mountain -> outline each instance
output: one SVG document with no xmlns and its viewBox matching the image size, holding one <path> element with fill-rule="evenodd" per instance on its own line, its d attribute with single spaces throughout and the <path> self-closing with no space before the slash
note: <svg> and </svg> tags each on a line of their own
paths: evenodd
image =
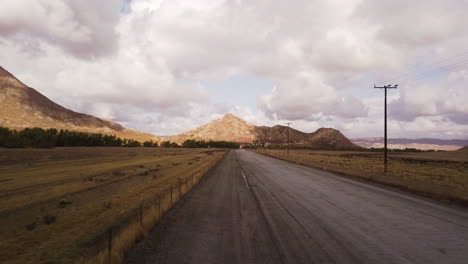
<svg viewBox="0 0 468 264">
<path fill-rule="evenodd" d="M 231 114 L 227 114 L 220 119 L 215 120 L 209 123 L 179 135 L 165 138 L 165 140 L 175 141 L 173 142 L 181 143 L 188 139 L 200 140 L 231 141 L 245 144 L 249 144 L 256 140 L 263 142 L 265 141 L 270 144 L 286 144 L 288 137 L 288 127 L 279 125 L 271 127 L 265 126 L 257 126 L 241 119 Z M 350 149 L 359 148 L 348 139 L 338 130 L 330 128 L 322 128 L 312 133 L 306 133 L 289 127 L 289 135 L 290 143 L 296 145 L 308 146 L 320 148 L 329 148 Z"/>
<path fill-rule="evenodd" d="M 226 141 L 238 142 L 245 143 L 249 142 L 250 144 L 255 138 L 255 132 L 256 126 L 235 116 L 231 114 L 226 114 L 223 118 L 215 120 L 209 123 L 179 135 L 165 138 L 168 140 L 176 142 L 181 143 L 188 139 L 203 140 Z"/>
<path fill-rule="evenodd" d="M 153 135 L 126 128 L 115 122 L 95 117 L 90 115 L 74 112 L 55 103 L 34 89 L 27 86 L 16 78 L 10 73 L 0 66 L 0 126 L 19 130 L 29 127 L 52 128 L 91 133 L 98 133 L 115 135 L 119 137 L 138 140 L 142 141 L 157 138 Z"/>
<path fill-rule="evenodd" d="M 396 149 L 413 148 L 426 150 L 430 149 L 439 150 L 456 150 L 468 145 L 468 140 L 463 140 L 457 139 L 447 140 L 427 138 L 412 139 L 404 138 L 388 138 L 388 147 L 391 148 Z M 384 146 L 384 139 L 380 137 L 371 137 L 367 138 L 360 138 L 352 139 L 353 143 L 362 147 L 369 148 L 373 147 L 376 148 L 380 148 Z"/>
</svg>

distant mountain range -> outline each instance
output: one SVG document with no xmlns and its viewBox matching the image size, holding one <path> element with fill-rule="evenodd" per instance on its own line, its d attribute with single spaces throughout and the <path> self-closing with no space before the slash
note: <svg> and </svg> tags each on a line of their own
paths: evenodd
<svg viewBox="0 0 468 264">
<path fill-rule="evenodd" d="M 227 114 L 221 118 L 176 136 L 169 136 L 164 139 L 180 143 L 188 139 L 199 140 L 205 140 L 228 141 L 249 144 L 256 140 L 270 144 L 286 144 L 288 140 L 288 127 L 279 125 L 271 127 L 263 126 L 257 126 L 239 118 L 231 114 Z M 331 128 L 321 128 L 312 133 L 307 133 L 291 128 L 289 132 L 290 143 L 297 145 L 321 148 L 347 149 L 355 149 L 360 147 L 354 144 L 339 131 Z"/>
<path fill-rule="evenodd" d="M 126 128 L 115 122 L 85 114 L 74 112 L 55 103 L 34 89 L 27 86 L 16 78 L 2 67 L 0 67 L 0 126 L 20 130 L 29 127 L 52 128 L 91 133 L 98 133 L 115 135 L 119 137 L 143 141 L 157 138 L 154 135 Z"/>
<path fill-rule="evenodd" d="M 126 128 L 115 122 L 85 114 L 74 112 L 55 103 L 34 89 L 27 86 L 0 66 L 0 126 L 19 130 L 30 127 L 52 128 L 91 133 L 98 133 L 114 135 L 123 138 L 133 139 L 141 141 L 159 139 L 154 135 Z M 256 140 L 261 142 L 265 141 L 269 144 L 287 144 L 288 127 L 278 125 L 271 127 L 253 125 L 231 114 L 227 114 L 222 118 L 211 122 L 207 124 L 184 133 L 180 135 L 167 137 L 164 139 L 180 143 L 188 139 L 224 141 L 230 141 L 249 144 Z M 353 149 L 358 147 L 337 130 L 329 128 L 322 128 L 312 133 L 306 133 L 290 128 L 290 143 L 325 148 Z"/>
<path fill-rule="evenodd" d="M 468 145 L 468 140 L 463 140 L 457 139 L 447 140 L 428 138 L 413 139 L 403 138 L 388 138 L 388 147 L 390 148 L 397 149 L 412 148 L 428 150 L 428 149 L 441 150 L 456 150 Z M 365 138 L 360 138 L 350 139 L 353 143 L 362 147 L 369 148 L 373 147 L 376 148 L 380 148 L 384 146 L 384 138 L 380 137 L 369 137 Z"/>
</svg>

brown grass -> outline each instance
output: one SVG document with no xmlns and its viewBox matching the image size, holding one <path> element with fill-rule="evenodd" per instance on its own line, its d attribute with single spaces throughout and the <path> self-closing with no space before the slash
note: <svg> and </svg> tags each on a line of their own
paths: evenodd
<svg viewBox="0 0 468 264">
<path fill-rule="evenodd" d="M 331 171 L 336 173 L 382 183 L 394 186 L 420 194 L 439 199 L 450 200 L 468 204 L 468 154 L 461 152 L 407 153 L 390 154 L 387 173 L 384 173 L 383 158 L 383 153 L 368 152 L 334 151 L 291 150 L 288 157 L 285 150 L 257 150 L 258 153 L 312 167 Z"/>
<path fill-rule="evenodd" d="M 189 181 L 182 185 L 182 195 L 192 187 L 192 174 L 195 183 L 207 169 L 223 156 L 224 151 L 215 151 L 209 155 L 202 149 L 127 148 L 59 148 L 50 150 L 30 149 L 0 149 L 0 263 L 62 263 L 91 261 L 102 263 L 96 255 L 102 255 L 107 261 L 109 257 L 107 246 L 109 230 L 115 228 L 112 232 L 112 264 L 122 259 L 123 252 L 131 246 L 133 242 L 149 231 L 160 218 L 159 207 L 163 213 L 172 206 L 169 192 L 170 186 L 178 185 L 180 181 Z M 173 192 L 173 203 L 180 197 L 178 186 Z M 139 220 L 141 206 L 143 221 Z"/>
</svg>

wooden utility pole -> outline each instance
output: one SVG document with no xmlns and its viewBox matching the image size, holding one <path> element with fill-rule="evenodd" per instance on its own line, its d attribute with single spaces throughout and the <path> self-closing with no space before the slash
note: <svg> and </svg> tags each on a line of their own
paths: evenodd
<svg viewBox="0 0 468 264">
<path fill-rule="evenodd" d="M 288 126 L 287 133 L 287 155 L 289 156 L 290 140 L 290 126 L 292 123 L 290 122 L 286 122 L 288 123 L 284 123 Z"/>
<path fill-rule="evenodd" d="M 397 89 L 398 87 L 398 85 L 393 85 L 395 86 L 389 85 L 385 85 L 381 87 L 378 87 L 374 85 L 374 88 L 379 89 L 384 89 L 385 94 L 384 103 L 384 171 L 386 174 L 387 170 L 387 160 L 388 162 L 387 155 L 387 90 L 390 89 Z"/>
<path fill-rule="evenodd" d="M 267 137 L 268 129 L 267 127 L 263 127 L 262 131 L 263 133 L 263 139 L 264 151 L 266 154 L 267 146 Z"/>
</svg>

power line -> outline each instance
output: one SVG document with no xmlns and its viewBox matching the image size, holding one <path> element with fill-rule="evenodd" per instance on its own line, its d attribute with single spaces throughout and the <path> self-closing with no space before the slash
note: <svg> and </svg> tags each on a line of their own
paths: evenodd
<svg viewBox="0 0 468 264">
<path fill-rule="evenodd" d="M 419 80 L 424 79 L 438 73 L 446 73 L 451 72 L 455 70 L 463 69 L 464 67 L 462 66 L 468 65 L 468 58 L 466 61 L 451 65 L 445 66 L 441 68 L 434 69 L 430 71 L 428 71 L 417 76 L 415 76 L 403 81 L 415 81 Z"/>
<path fill-rule="evenodd" d="M 384 81 L 384 83 L 389 82 L 401 82 L 415 80 L 419 80 L 425 78 L 434 74 L 438 72 L 442 73 L 443 72 L 448 72 L 454 70 L 463 69 L 468 63 L 468 50 L 460 54 L 443 59 L 437 61 L 429 64 L 426 66 L 427 70 L 413 70 L 408 72 L 393 76 L 393 77 Z"/>
<path fill-rule="evenodd" d="M 443 66 L 439 68 L 437 68 L 431 69 L 421 73 L 415 74 L 404 79 L 400 79 L 399 81 L 413 81 L 423 79 L 434 75 L 438 73 L 450 72 L 454 70 L 463 69 L 463 65 L 464 66 L 468 64 L 468 57 L 465 61 L 461 61 L 453 64 Z"/>
<path fill-rule="evenodd" d="M 387 154 L 387 90 L 390 89 L 397 89 L 398 87 L 398 85 L 393 85 L 395 86 L 389 85 L 385 85 L 381 87 L 378 87 L 374 85 L 374 88 L 377 89 L 384 89 L 385 94 L 384 105 L 384 171 L 386 174 L 387 170 L 387 161 L 388 163 Z"/>
</svg>

